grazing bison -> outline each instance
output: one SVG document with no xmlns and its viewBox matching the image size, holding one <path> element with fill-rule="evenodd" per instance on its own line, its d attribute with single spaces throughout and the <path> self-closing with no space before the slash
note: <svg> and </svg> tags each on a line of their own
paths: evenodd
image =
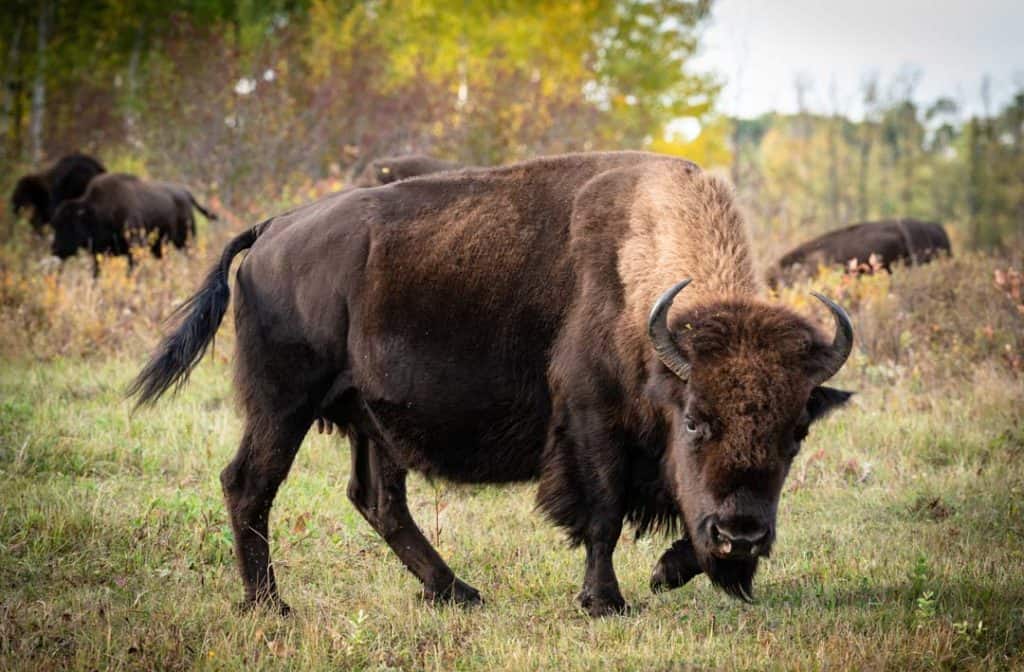
<svg viewBox="0 0 1024 672">
<path fill-rule="evenodd" d="M 732 595 L 749 599 L 754 571 L 775 540 L 776 511 L 783 481 L 811 423 L 848 399 L 849 393 L 821 386 L 842 367 L 852 348 L 852 323 L 840 307 L 820 295 L 837 325 L 834 337 L 826 339 L 805 317 L 756 297 L 759 288 L 744 227 L 728 187 L 687 161 L 645 153 L 619 152 L 550 157 L 502 168 L 466 170 L 337 194 L 259 224 L 232 239 L 196 294 L 181 308 L 183 319 L 128 389 L 144 405 L 185 380 L 210 344 L 229 303 L 229 268 L 235 255 L 250 248 L 236 277 L 236 388 L 246 417 L 238 453 L 221 475 L 246 594 L 244 605 L 263 604 L 284 612 L 268 547 L 270 507 L 311 424 L 323 417 L 346 431 L 352 447 L 348 498 L 423 585 L 424 598 L 462 603 L 479 602 L 479 592 L 456 576 L 418 529 L 406 505 L 407 471 L 463 482 L 494 483 L 539 479 L 538 506 L 587 552 L 580 602 L 592 616 L 622 611 L 625 607 L 611 559 L 625 521 L 643 532 L 678 529 L 683 535 L 661 556 L 650 581 L 655 591 L 678 587 L 702 571 Z"/>
<path fill-rule="evenodd" d="M 148 243 L 154 257 L 161 258 L 163 241 L 168 240 L 179 249 L 185 247 L 189 235 L 195 236 L 194 208 L 213 221 L 218 217 L 200 205 L 185 186 L 171 183 L 143 180 L 135 176 L 123 174 L 105 174 L 94 179 L 83 196 L 65 202 L 57 209 L 53 220 L 54 234 L 52 253 L 63 259 L 74 255 L 79 248 L 89 251 L 94 257 L 94 273 L 98 273 L 97 254 L 127 255 L 132 265 L 131 246 Z"/>
<path fill-rule="evenodd" d="M 910 219 L 899 219 L 856 224 L 832 231 L 802 244 L 785 254 L 767 274 L 768 282 L 773 286 L 785 279 L 796 277 L 803 273 L 812 272 L 820 265 L 843 265 L 858 268 L 871 266 L 871 256 L 875 255 L 876 263 L 891 273 L 892 266 L 901 260 L 912 265 L 927 263 L 944 253 L 951 254 L 950 240 L 941 224 Z"/>
<path fill-rule="evenodd" d="M 24 176 L 17 182 L 11 197 L 12 210 L 17 217 L 24 208 L 32 208 L 30 223 L 36 232 L 41 233 L 43 227 L 49 223 L 57 207 L 66 200 L 76 198 L 84 194 L 89 183 L 93 177 L 106 172 L 105 168 L 96 158 L 83 154 L 75 153 L 62 157 L 49 170 Z"/>
<path fill-rule="evenodd" d="M 360 187 L 369 187 L 378 186 L 422 175 L 459 169 L 461 165 L 457 163 L 445 161 L 422 155 L 413 154 L 382 158 L 372 161 L 362 172 L 353 185 Z"/>
</svg>

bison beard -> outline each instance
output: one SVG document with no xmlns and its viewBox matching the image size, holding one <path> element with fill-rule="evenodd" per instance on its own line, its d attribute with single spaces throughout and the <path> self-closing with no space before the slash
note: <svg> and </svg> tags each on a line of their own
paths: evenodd
<svg viewBox="0 0 1024 672">
<path fill-rule="evenodd" d="M 759 290 L 745 230 L 728 188 L 685 161 L 643 153 L 621 152 L 552 157 L 498 169 L 470 169 L 341 193 L 267 221 L 234 239 L 130 390 L 147 404 L 184 382 L 212 340 L 230 301 L 228 278 L 233 256 L 250 249 L 237 274 L 234 306 L 236 331 L 235 386 L 247 421 L 238 452 L 221 474 L 247 606 L 265 605 L 285 613 L 268 547 L 270 507 L 309 428 L 318 421 L 331 422 L 349 437 L 352 459 L 348 498 L 422 584 L 424 597 L 433 601 L 480 602 L 479 592 L 458 578 L 418 529 L 407 507 L 405 481 L 410 470 L 459 482 L 506 482 L 539 479 L 538 507 L 587 552 L 580 602 L 595 617 L 626 608 L 611 561 L 625 521 L 641 532 L 686 529 L 651 573 L 652 590 L 676 588 L 703 571 L 729 594 L 749 600 L 759 557 L 766 554 L 774 534 L 776 504 L 790 463 L 812 422 L 845 401 L 845 395 L 819 386 L 846 361 L 853 334 L 843 310 L 825 299 L 837 325 L 831 342 L 803 317 L 755 298 Z"/>
<path fill-rule="evenodd" d="M 743 560 L 739 559 L 725 560 L 713 559 L 706 566 L 706 572 L 710 580 L 716 585 L 732 596 L 748 602 L 753 601 L 753 579 L 758 567 L 758 558 L 750 560 Z"/>
</svg>

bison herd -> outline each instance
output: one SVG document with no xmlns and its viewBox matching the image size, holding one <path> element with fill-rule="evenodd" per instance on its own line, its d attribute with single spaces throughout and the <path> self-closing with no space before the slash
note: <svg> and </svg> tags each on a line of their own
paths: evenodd
<svg viewBox="0 0 1024 672">
<path fill-rule="evenodd" d="M 98 254 L 127 256 L 130 269 L 134 262 L 132 248 L 147 246 L 154 257 L 161 258 L 164 241 L 170 242 L 178 249 L 184 249 L 190 239 L 196 236 L 194 210 L 213 222 L 218 219 L 216 214 L 199 204 L 188 188 L 176 183 L 147 180 L 133 175 L 108 173 L 100 161 L 86 154 L 74 153 L 63 157 L 47 170 L 23 176 L 19 179 L 11 196 L 12 211 L 16 217 L 28 209 L 30 225 L 41 236 L 48 224 L 53 230 L 51 253 L 63 260 L 75 255 L 79 249 L 87 251 L 94 259 L 94 276 L 99 273 Z M 378 159 L 371 162 L 354 182 L 356 187 L 373 187 L 420 175 L 457 168 L 458 164 L 420 155 L 408 155 Z"/>
<path fill-rule="evenodd" d="M 312 425 L 338 427 L 350 440 L 352 465 L 347 495 L 354 506 L 420 583 L 430 602 L 480 603 L 480 593 L 453 571 L 416 525 L 407 505 L 406 482 L 409 471 L 466 483 L 538 482 L 537 507 L 586 553 L 578 602 L 593 617 L 626 610 L 612 561 L 624 525 L 674 536 L 652 571 L 649 586 L 656 592 L 680 587 L 701 573 L 732 596 L 750 601 L 756 570 L 775 545 L 779 498 L 791 464 L 816 421 L 847 403 L 852 393 L 824 385 L 841 370 L 853 348 L 854 328 L 843 307 L 816 293 L 833 322 L 829 333 L 765 295 L 746 227 L 729 186 L 687 161 L 638 151 L 551 156 L 497 168 L 462 168 L 421 156 L 379 160 L 368 165 L 355 186 L 259 223 L 232 239 L 129 390 L 142 406 L 183 385 L 210 345 L 233 297 L 228 275 L 234 258 L 245 250 L 234 284 L 235 385 L 246 425 L 237 452 L 221 475 L 247 607 L 263 606 L 286 614 L 268 542 L 271 505 Z M 211 217 L 184 187 L 105 173 L 99 163 L 76 154 L 16 189 L 15 207 L 28 202 L 54 226 L 54 252 L 65 257 L 80 249 L 126 255 L 134 240 L 147 240 L 156 256 L 164 239 L 180 247 L 194 232 L 193 208 Z M 857 224 L 805 243 L 783 257 L 768 275 L 775 283 L 816 264 L 924 263 L 950 248 L 941 226 L 911 220 Z M 94 172 L 76 194 L 57 180 L 66 160 Z"/>
<path fill-rule="evenodd" d="M 108 174 L 102 163 L 90 155 L 75 153 L 63 157 L 47 170 L 20 177 L 11 196 L 11 207 L 16 216 L 29 209 L 31 226 L 40 236 L 48 224 L 53 230 L 52 253 L 63 260 L 83 249 L 94 257 L 94 274 L 98 273 L 96 254 L 126 255 L 132 267 L 132 247 L 148 246 L 154 257 L 161 258 L 164 240 L 181 250 L 196 233 L 193 209 L 213 222 L 218 216 L 198 203 L 188 188 L 175 183 L 151 181 L 125 174 Z M 841 266 L 851 273 L 891 272 L 896 264 L 918 265 L 952 253 L 949 238 L 941 224 L 906 218 L 859 223 L 836 229 L 796 246 L 765 269 L 764 280 L 772 289 L 806 277 L 822 266 Z M 380 186 L 414 177 L 459 169 L 462 165 L 419 154 L 379 158 L 368 163 L 348 189 Z"/>
<path fill-rule="evenodd" d="M 94 275 L 99 273 L 98 254 L 127 256 L 130 268 L 133 263 L 132 248 L 147 245 L 154 257 L 161 258 L 163 242 L 168 241 L 181 250 L 196 233 L 194 209 L 213 221 L 217 216 L 199 204 L 188 189 L 180 184 L 148 180 L 132 175 L 107 172 L 103 164 L 91 156 L 76 153 L 63 157 L 48 170 L 24 176 L 17 183 L 11 198 L 12 208 L 16 215 L 25 209 L 31 209 L 30 222 L 37 233 L 42 234 L 46 224 L 53 229 L 51 252 L 62 260 L 74 256 L 80 248 L 90 253 L 94 261 Z"/>
</svg>

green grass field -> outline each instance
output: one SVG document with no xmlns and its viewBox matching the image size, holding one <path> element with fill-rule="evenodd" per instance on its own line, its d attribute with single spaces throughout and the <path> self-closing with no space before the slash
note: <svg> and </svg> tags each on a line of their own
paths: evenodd
<svg viewBox="0 0 1024 672">
<path fill-rule="evenodd" d="M 311 434 L 278 498 L 272 519 L 272 539 L 283 595 L 297 611 L 292 618 L 235 614 L 231 606 L 242 597 L 217 476 L 234 451 L 240 425 L 233 410 L 224 349 L 202 365 L 182 395 L 134 416 L 120 394 L 138 359 L 3 361 L 0 387 L 0 669 L 459 669 L 1024 669 L 1024 387 L 998 366 L 979 365 L 967 380 L 934 385 L 843 383 L 861 389 L 852 408 L 817 426 L 799 456 L 783 495 L 776 552 L 758 574 L 755 605 L 740 604 L 712 588 L 703 576 L 671 594 L 652 595 L 646 586 L 651 568 L 670 540 L 623 537 L 616 558 L 622 589 L 634 610 L 629 616 L 592 620 L 574 605 L 582 570 L 582 550 L 568 548 L 560 534 L 533 510 L 534 486 L 459 487 L 413 479 L 409 502 L 418 521 L 460 575 L 481 590 L 488 602 L 475 610 L 427 606 L 417 596 L 418 585 L 345 499 L 349 453 L 343 440 Z"/>
</svg>

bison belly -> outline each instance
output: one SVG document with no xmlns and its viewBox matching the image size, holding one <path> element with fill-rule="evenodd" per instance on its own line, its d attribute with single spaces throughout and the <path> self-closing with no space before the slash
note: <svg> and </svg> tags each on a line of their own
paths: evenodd
<svg viewBox="0 0 1024 672">
<path fill-rule="evenodd" d="M 536 477 L 551 410 L 546 378 L 547 353 L 551 339 L 550 330 L 523 314 L 490 314 L 485 309 L 472 310 L 472 300 L 456 308 L 442 302 L 420 312 L 415 301 L 408 301 L 401 311 L 389 311 L 385 305 L 378 305 L 377 315 L 387 317 L 371 327 L 351 336 L 354 384 L 384 430 L 397 458 L 406 468 L 464 482 L 500 482 L 526 480 Z"/>
<path fill-rule="evenodd" d="M 443 400 L 407 399 L 378 399 L 367 402 L 374 415 L 386 433 L 390 451 L 396 461 L 406 469 L 459 482 L 476 483 L 497 483 L 530 480 L 538 476 L 548 414 L 544 403 L 531 407 L 521 400 L 511 399 L 497 400 L 485 405 L 473 404 L 459 393 Z M 430 407 L 420 410 L 416 404 L 428 402 Z M 442 387 L 440 394 L 454 388 Z"/>
<path fill-rule="evenodd" d="M 547 384 L 547 362 L 556 327 L 550 313 L 524 303 L 522 289 L 503 283 L 463 285 L 456 292 L 442 282 L 427 283 L 412 291 L 385 286 L 369 300 L 364 319 L 354 319 L 349 341 L 355 386 L 389 436 L 397 459 L 411 469 L 459 481 L 476 482 L 518 481 L 536 478 L 550 415 L 550 399 Z"/>
</svg>

